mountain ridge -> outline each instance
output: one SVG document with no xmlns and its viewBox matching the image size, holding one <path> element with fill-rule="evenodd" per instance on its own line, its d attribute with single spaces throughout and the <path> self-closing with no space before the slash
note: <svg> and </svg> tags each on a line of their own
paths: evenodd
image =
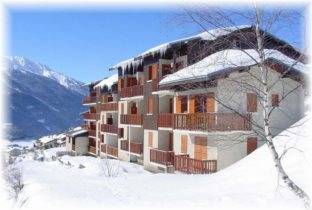
<svg viewBox="0 0 312 210">
<path fill-rule="evenodd" d="M 82 120 L 79 115 L 84 109 L 81 103 L 82 99 L 87 92 L 86 88 L 82 86 L 84 83 L 64 75 L 53 70 L 47 66 L 39 63 L 34 62 L 26 58 L 18 56 L 6 57 L 5 60 L 7 69 L 6 74 L 8 82 L 5 83 L 8 101 L 9 121 L 10 127 L 7 133 L 7 138 L 12 140 L 17 139 L 38 138 L 44 135 L 65 131 L 70 127 L 81 125 Z"/>
</svg>

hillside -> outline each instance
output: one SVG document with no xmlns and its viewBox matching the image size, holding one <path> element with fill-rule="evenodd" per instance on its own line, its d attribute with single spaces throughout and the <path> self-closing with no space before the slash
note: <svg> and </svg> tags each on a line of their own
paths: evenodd
<svg viewBox="0 0 312 210">
<path fill-rule="evenodd" d="M 36 138 L 48 134 L 60 132 L 72 126 L 80 125 L 82 122 L 79 114 L 84 110 L 81 104 L 81 100 L 86 93 L 86 89 L 82 87 L 83 83 L 63 75 L 54 71 L 45 65 L 39 64 L 22 57 L 10 57 L 5 59 L 8 68 L 7 75 L 8 79 L 6 83 L 10 117 L 9 122 L 11 125 L 9 129 L 9 138 L 13 139 Z"/>
<path fill-rule="evenodd" d="M 112 209 L 128 208 L 145 209 L 173 209 L 177 208 L 192 209 L 304 209 L 302 203 L 281 183 L 277 184 L 278 179 L 271 156 L 265 145 L 248 156 L 229 167 L 214 174 L 206 175 L 168 174 L 155 174 L 144 171 L 140 165 L 112 160 L 111 165 L 118 168 L 119 172 L 116 177 L 105 177 L 105 162 L 97 158 L 86 156 L 71 157 L 67 156 L 61 157 L 64 163 L 70 162 L 70 166 L 51 160 L 51 156 L 58 150 L 64 150 L 64 148 L 56 148 L 45 151 L 46 161 L 42 162 L 34 161 L 31 155 L 21 158 L 18 164 L 23 170 L 24 178 L 26 185 L 20 200 L 27 199 L 23 208 L 28 209 L 72 208 L 81 209 L 101 209 L 105 208 Z M 309 125 L 306 117 L 294 125 L 289 131 L 282 132 L 274 141 L 280 153 L 285 147 L 296 147 L 287 153 L 283 160 L 286 170 L 294 181 L 311 195 L 310 181 L 311 173 L 307 169 L 311 168 L 311 143 L 309 137 Z M 78 169 L 79 164 L 83 164 L 86 168 Z"/>
</svg>

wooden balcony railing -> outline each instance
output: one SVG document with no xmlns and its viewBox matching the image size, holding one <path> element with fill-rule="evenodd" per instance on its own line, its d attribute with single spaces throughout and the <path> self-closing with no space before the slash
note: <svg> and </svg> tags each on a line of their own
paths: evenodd
<svg viewBox="0 0 312 210">
<path fill-rule="evenodd" d="M 100 110 L 103 111 L 118 111 L 118 103 L 114 102 L 115 103 L 109 103 L 101 104 L 100 106 Z"/>
<path fill-rule="evenodd" d="M 106 144 L 102 144 L 101 147 L 101 152 L 106 153 Z"/>
<path fill-rule="evenodd" d="M 123 124 L 127 124 L 142 125 L 143 120 L 142 119 L 142 115 L 140 114 L 122 114 L 124 115 L 120 115 L 120 123 Z"/>
<path fill-rule="evenodd" d="M 103 124 L 101 126 L 101 131 L 104 132 L 116 134 L 118 134 L 118 127 L 117 125 Z"/>
<path fill-rule="evenodd" d="M 150 149 L 150 161 L 156 163 L 168 166 L 169 165 L 173 165 L 174 163 L 174 152 L 172 151 L 166 151 L 155 149 Z"/>
<path fill-rule="evenodd" d="M 204 174 L 217 172 L 217 160 L 198 160 L 190 158 L 189 157 L 188 155 L 175 155 L 174 160 L 174 164 L 175 170 L 181 171 L 185 173 Z"/>
<path fill-rule="evenodd" d="M 89 152 L 95 154 L 96 154 L 96 147 L 94 146 L 89 146 L 88 149 Z"/>
<path fill-rule="evenodd" d="M 215 131 L 221 131 L 242 130 L 251 130 L 250 118 L 250 114 L 246 114 L 243 116 L 233 113 L 197 113 L 195 114 L 174 114 L 174 129 L 192 130 Z"/>
<path fill-rule="evenodd" d="M 91 120 L 96 120 L 97 118 L 97 113 L 84 113 L 83 116 L 84 119 Z"/>
<path fill-rule="evenodd" d="M 136 86 L 127 87 L 123 88 L 119 93 L 120 97 L 124 98 L 125 97 L 130 97 L 139 96 L 143 95 L 143 85 L 134 85 Z"/>
<path fill-rule="evenodd" d="M 82 104 L 85 104 L 96 103 L 97 99 L 97 97 L 95 96 L 86 96 L 84 99 L 83 97 Z"/>
<path fill-rule="evenodd" d="M 158 127 L 167 127 L 172 128 L 173 126 L 174 118 L 174 114 L 170 113 L 159 113 L 158 116 Z"/>
<path fill-rule="evenodd" d="M 112 155 L 110 156 L 118 157 L 118 148 L 113 146 L 107 145 L 106 148 L 107 154 Z"/>
<path fill-rule="evenodd" d="M 132 153 L 139 154 L 143 154 L 143 143 L 134 142 L 130 141 L 130 152 Z M 127 151 L 129 151 L 129 141 L 127 140 L 121 140 L 121 149 Z"/>
<path fill-rule="evenodd" d="M 89 137 L 90 136 L 96 137 L 96 130 L 88 130 Z"/>
</svg>

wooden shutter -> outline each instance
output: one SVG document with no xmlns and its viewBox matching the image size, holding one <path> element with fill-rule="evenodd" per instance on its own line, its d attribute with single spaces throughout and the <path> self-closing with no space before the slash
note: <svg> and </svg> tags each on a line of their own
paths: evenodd
<svg viewBox="0 0 312 210">
<path fill-rule="evenodd" d="M 271 101 L 272 107 L 278 107 L 279 105 L 279 95 L 277 94 L 272 94 L 271 97 Z"/>
<path fill-rule="evenodd" d="M 179 96 L 177 97 L 176 98 L 176 113 L 181 113 L 181 97 Z"/>
<path fill-rule="evenodd" d="M 189 98 L 189 113 L 195 113 L 195 96 L 194 95 L 190 95 Z"/>
<path fill-rule="evenodd" d="M 153 132 L 148 132 L 148 145 L 149 147 L 153 147 Z"/>
<path fill-rule="evenodd" d="M 247 155 L 251 153 L 252 152 L 257 149 L 257 138 L 255 137 L 248 137 L 247 140 Z"/>
<path fill-rule="evenodd" d="M 257 110 L 257 95 L 254 93 L 247 93 L 247 111 L 250 112 L 256 112 Z"/>
<path fill-rule="evenodd" d="M 207 138 L 205 137 L 195 137 L 194 142 L 195 142 L 194 147 L 194 159 L 202 160 L 206 160 L 207 158 Z"/>
<path fill-rule="evenodd" d="M 207 100 L 206 104 L 207 108 L 206 107 L 207 111 L 208 112 L 215 112 L 215 97 L 214 93 L 208 93 L 207 97 L 206 101 Z"/>
<path fill-rule="evenodd" d="M 157 64 L 153 64 L 155 65 L 152 65 L 152 79 L 157 79 Z"/>
<path fill-rule="evenodd" d="M 149 96 L 148 101 L 148 113 L 153 113 L 153 96 Z"/>
<path fill-rule="evenodd" d="M 181 153 L 186 154 L 187 154 L 187 138 L 188 140 L 187 135 L 181 135 Z"/>
</svg>

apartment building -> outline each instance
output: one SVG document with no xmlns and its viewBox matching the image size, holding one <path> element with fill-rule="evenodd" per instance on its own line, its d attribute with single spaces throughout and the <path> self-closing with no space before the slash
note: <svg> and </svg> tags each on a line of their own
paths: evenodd
<svg viewBox="0 0 312 210">
<path fill-rule="evenodd" d="M 212 173 L 224 168 L 241 159 L 263 144 L 261 140 L 261 129 L 258 125 L 262 121 L 261 106 L 258 99 L 257 91 L 243 84 L 252 83 L 259 73 L 259 68 L 255 60 L 251 59 L 249 55 L 256 58 L 255 50 L 249 49 L 250 40 L 254 40 L 254 28 L 250 26 L 239 26 L 234 28 L 218 29 L 157 46 L 133 58 L 119 63 L 111 68 L 119 73 L 105 79 L 89 84 L 90 95 L 85 98 L 83 104 L 90 110 L 83 114 L 86 123 L 83 127 L 89 131 L 89 154 L 108 157 L 143 164 L 146 169 L 157 171 L 170 172 L 179 171 L 187 173 Z M 283 41 L 269 34 L 265 38 L 266 60 L 270 81 L 270 106 L 275 108 L 272 112 L 273 136 L 277 134 L 302 117 L 304 112 L 304 58 L 298 51 Z M 254 88 L 258 87 L 259 83 L 255 83 Z M 288 91 L 287 97 L 283 98 Z"/>
</svg>

